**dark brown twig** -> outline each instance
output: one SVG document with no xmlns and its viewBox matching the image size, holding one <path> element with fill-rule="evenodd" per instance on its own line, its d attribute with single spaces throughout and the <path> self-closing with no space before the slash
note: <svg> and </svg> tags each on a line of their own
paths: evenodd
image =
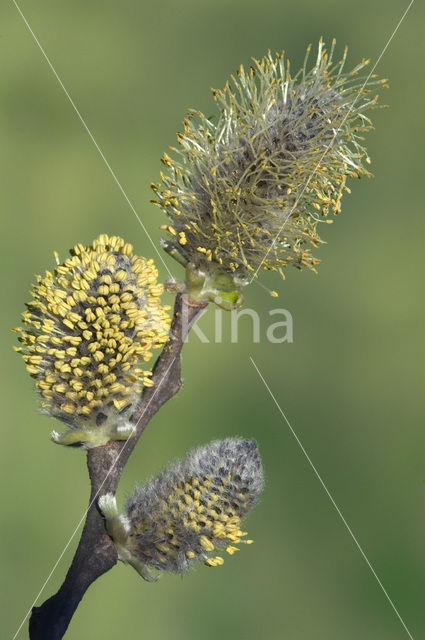
<svg viewBox="0 0 425 640">
<path fill-rule="evenodd" d="M 180 354 L 186 335 L 206 304 L 190 304 L 181 293 L 176 298 L 170 339 L 155 364 L 152 378 L 155 385 L 145 389 L 132 420 L 136 431 L 135 436 L 124 442 L 111 442 L 104 446 L 90 449 L 87 454 L 87 463 L 91 485 L 90 500 L 85 523 L 77 549 L 65 579 L 58 592 L 47 600 L 39 607 L 33 608 L 29 624 L 30 640 L 60 640 L 65 633 L 70 621 L 87 589 L 95 580 L 108 571 L 117 563 L 117 555 L 113 542 L 106 533 L 103 519 L 97 508 L 97 497 L 109 492 L 115 493 L 124 468 L 143 431 L 153 416 L 161 406 L 175 395 L 181 387 L 181 371 Z"/>
</svg>

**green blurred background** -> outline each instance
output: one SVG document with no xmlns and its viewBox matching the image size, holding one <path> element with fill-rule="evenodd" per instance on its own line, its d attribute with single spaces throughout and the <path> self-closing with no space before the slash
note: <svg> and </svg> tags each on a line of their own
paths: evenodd
<svg viewBox="0 0 425 640">
<path fill-rule="evenodd" d="M 375 130 L 367 140 L 376 178 L 353 183 L 337 222 L 324 230 L 327 242 L 318 252 L 323 261 L 318 275 L 288 269 L 286 283 L 267 273 L 260 282 L 281 294 L 277 301 L 258 285 L 246 289 L 246 304 L 261 313 L 261 343 L 253 344 L 249 319 L 242 320 L 238 344 L 230 343 L 229 317 L 224 315 L 223 344 L 203 344 L 193 335 L 183 352 L 185 389 L 154 418 L 125 470 L 119 492 L 120 501 L 136 484 L 194 445 L 234 434 L 258 439 L 268 481 L 261 502 L 248 519 L 247 529 L 255 541 L 215 570 L 201 566 L 184 577 L 166 576 L 157 584 L 144 583 L 133 570 L 121 564 L 91 586 L 66 635 L 69 640 L 137 637 L 179 640 L 206 639 L 404 639 L 407 635 L 251 364 L 248 356 L 254 358 L 415 639 L 425 637 L 425 433 L 423 427 L 423 286 L 423 148 L 418 138 L 423 131 L 423 5 L 416 1 L 377 68 L 380 75 L 391 79 L 384 100 L 391 109 L 374 113 Z M 101 232 L 123 235 L 143 255 L 154 256 L 154 251 L 11 2 L 1 7 L 0 26 L 2 251 L 0 255 L 2 300 L 2 503 L 2 595 L 4 637 L 12 637 L 84 511 L 89 496 L 84 453 L 51 445 L 47 436 L 56 423 L 40 414 L 31 381 L 12 349 L 15 339 L 9 328 L 17 324 L 34 275 L 53 264 L 53 248 L 63 257 L 74 242 L 88 243 Z M 22 0 L 21 8 L 156 243 L 165 217 L 150 204 L 150 182 L 157 180 L 162 152 L 172 143 L 188 107 L 215 113 L 209 87 L 222 87 L 229 74 L 251 57 L 285 48 L 295 68 L 301 65 L 307 43 L 336 36 L 340 52 L 347 42 L 351 67 L 363 56 L 376 60 L 406 7 L 407 1 L 368 2 L 241 0 L 139 2 Z M 294 318 L 294 344 L 269 345 L 264 336 L 271 308 L 286 307 Z M 80 534 L 76 535 L 45 589 L 42 599 L 59 588 Z M 213 308 L 199 322 L 206 335 L 213 338 Z M 164 257 L 173 274 L 182 276 L 181 267 Z M 163 280 L 168 274 L 156 259 Z M 27 637 L 26 624 L 18 637 Z"/>
</svg>

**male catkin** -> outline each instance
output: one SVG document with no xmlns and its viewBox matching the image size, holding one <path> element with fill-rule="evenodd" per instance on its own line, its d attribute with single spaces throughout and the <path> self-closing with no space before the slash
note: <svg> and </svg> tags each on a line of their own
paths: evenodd
<svg viewBox="0 0 425 640">
<path fill-rule="evenodd" d="M 255 60 L 248 71 L 241 66 L 236 76 L 232 76 L 223 91 L 213 90 L 213 97 L 220 110 L 218 119 L 209 119 L 197 111 L 191 111 L 184 123 L 183 132 L 178 134 L 179 148 L 161 158 L 167 170 L 161 174 L 161 183 L 152 186 L 158 196 L 154 202 L 163 208 L 171 223 L 162 227 L 169 232 L 169 239 L 163 241 L 164 247 L 190 270 L 188 281 L 194 280 L 199 291 L 192 287 L 193 297 L 215 300 L 219 289 L 239 289 L 251 280 L 260 268 L 282 271 L 287 265 L 315 270 L 319 260 L 311 254 L 311 248 L 322 243 L 317 229 L 320 222 L 328 222 L 329 213 L 339 214 L 347 177 L 371 176 L 365 166 L 370 161 L 363 143 L 363 134 L 373 128 L 367 113 L 377 106 L 377 96 L 371 93 L 372 89 L 387 82 L 372 76 L 367 80 L 360 74 L 369 61 L 363 59 L 352 71 L 345 71 L 346 49 L 341 60 L 334 61 L 334 40 L 329 53 L 320 39 L 315 64 L 309 69 L 309 48 L 302 68 L 293 77 L 283 53 Z M 203 286 L 199 286 L 199 277 L 204 278 Z"/>
</svg>

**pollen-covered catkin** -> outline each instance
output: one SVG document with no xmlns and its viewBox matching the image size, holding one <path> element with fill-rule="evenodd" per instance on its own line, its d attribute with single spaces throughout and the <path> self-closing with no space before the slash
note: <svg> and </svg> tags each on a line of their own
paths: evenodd
<svg viewBox="0 0 425 640">
<path fill-rule="evenodd" d="M 241 66 L 236 76 L 232 76 L 223 91 L 213 90 L 213 97 L 221 112 L 217 119 L 208 119 L 201 112 L 191 111 L 178 138 L 179 147 L 171 156 L 164 154 L 162 160 L 166 168 L 159 184 L 153 185 L 157 198 L 154 202 L 163 208 L 171 223 L 163 226 L 170 236 L 163 244 L 167 251 L 197 274 L 206 274 L 209 280 L 220 279 L 229 288 L 239 289 L 256 275 L 259 268 L 282 271 L 287 265 L 315 270 L 319 261 L 309 250 L 321 243 L 317 228 L 320 222 L 327 222 L 328 213 L 339 214 L 347 177 L 371 176 L 366 167 L 370 161 L 363 143 L 363 134 L 373 128 L 367 113 L 377 106 L 377 96 L 370 92 L 387 83 L 373 75 L 369 78 L 360 75 L 369 60 L 363 60 L 350 71 L 345 71 L 347 49 L 340 60 L 334 60 L 334 41 L 328 53 L 320 39 L 315 63 L 309 68 L 309 48 L 302 68 L 293 77 L 283 53 L 255 60 L 248 71 Z M 206 299 L 215 299 L 208 290 L 214 288 L 209 281 L 203 293 Z"/>
<path fill-rule="evenodd" d="M 152 261 L 134 255 L 132 246 L 119 237 L 102 234 L 90 246 L 76 245 L 71 251 L 71 257 L 60 263 L 56 253 L 57 265 L 54 272 L 46 271 L 32 288 L 32 298 L 22 316 L 24 326 L 16 329 L 22 346 L 14 348 L 21 354 L 41 396 L 41 405 L 44 411 L 69 426 L 72 431 L 62 436 L 53 431 L 52 439 L 63 444 L 84 443 L 88 446 L 103 444 L 110 439 L 128 437 L 129 431 L 125 418 L 143 386 L 151 386 L 150 371 L 139 366 L 151 358 L 153 348 L 162 346 L 167 340 L 170 321 L 167 311 L 169 307 L 161 305 L 162 285 L 157 283 L 157 271 Z"/>
<path fill-rule="evenodd" d="M 174 462 L 159 475 L 144 485 L 138 487 L 128 500 L 123 515 L 118 513 L 113 496 L 109 494 L 102 497 L 99 503 L 107 522 L 107 528 L 117 547 L 120 559 L 134 566 L 145 579 L 155 579 L 150 570 L 155 569 L 162 571 L 185 572 L 195 560 L 203 560 L 207 566 L 217 566 L 223 564 L 223 558 L 216 551 L 224 550 L 231 555 L 238 550 L 237 544 L 253 542 L 244 538 L 248 534 L 241 530 L 241 520 L 256 502 L 262 489 L 263 477 L 261 462 L 256 442 L 236 439 L 228 439 L 221 441 L 216 441 L 191 451 L 184 460 Z"/>
</svg>

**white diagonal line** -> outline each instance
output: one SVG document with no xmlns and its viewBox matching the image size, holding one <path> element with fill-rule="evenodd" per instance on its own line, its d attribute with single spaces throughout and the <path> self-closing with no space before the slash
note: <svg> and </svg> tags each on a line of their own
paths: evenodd
<svg viewBox="0 0 425 640">
<path fill-rule="evenodd" d="M 335 501 L 300 440 L 272 392 L 270 388 L 256 364 L 250 355 L 250 359 L 258 374 L 280 413 L 284 419 L 297 443 L 310 465 L 323 488 L 354 542 L 363 557 L 369 568 L 398 618 L 411 640 L 414 640 L 406 625 L 370 562 Z"/>
<path fill-rule="evenodd" d="M 131 433 L 126 440 L 120 452 L 107 473 L 95 495 L 84 512 L 82 516 L 51 570 L 26 614 L 12 639 L 15 640 L 41 594 L 44 590 L 57 567 L 81 525 L 85 519 L 88 512 L 96 500 L 104 485 L 107 479 L 116 465 L 127 445 L 130 439 L 137 429 L 140 422 L 150 405 L 156 394 L 160 388 L 168 372 L 178 356 L 175 356 L 161 378 L 150 399 L 133 428 Z"/>
<path fill-rule="evenodd" d="M 12 1 L 37 45 L 50 68 L 86 131 L 118 187 L 148 238 L 168 273 L 172 277 L 171 273 L 156 245 L 152 239 L 146 227 L 134 207 L 102 151 L 89 128 L 54 67 L 18 5 L 16 0 Z"/>
<path fill-rule="evenodd" d="M 311 174 L 302 189 L 300 194 L 286 216 L 272 243 L 263 258 L 260 264 L 252 276 L 250 282 L 257 276 L 258 272 L 272 249 L 273 249 L 279 237 L 290 217 L 295 210 L 297 205 L 315 174 L 323 159 L 329 150 L 338 134 L 336 130 L 329 144 L 324 151 Z M 342 126 L 349 115 L 367 83 L 372 75 L 406 16 L 412 5 L 415 0 L 411 0 L 399 21 L 378 57 L 366 79 L 355 97 L 341 123 L 340 127 Z"/>
</svg>

